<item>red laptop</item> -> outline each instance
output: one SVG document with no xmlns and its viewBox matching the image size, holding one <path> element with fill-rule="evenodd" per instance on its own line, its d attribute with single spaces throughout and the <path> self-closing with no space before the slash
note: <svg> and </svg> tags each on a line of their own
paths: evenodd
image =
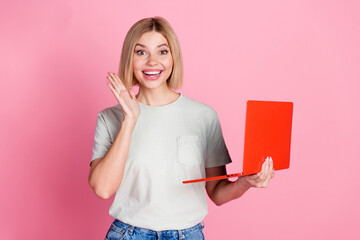
<svg viewBox="0 0 360 240">
<path fill-rule="evenodd" d="M 293 102 L 269 101 L 261 101 L 247 100 L 245 130 L 244 152 L 243 163 L 243 172 L 208 178 L 183 181 L 183 183 L 190 183 L 216 180 L 254 174 L 261 171 L 261 167 L 267 156 L 272 156 L 274 170 L 280 170 L 289 168 L 290 162 L 291 130 L 292 130 Z"/>
</svg>

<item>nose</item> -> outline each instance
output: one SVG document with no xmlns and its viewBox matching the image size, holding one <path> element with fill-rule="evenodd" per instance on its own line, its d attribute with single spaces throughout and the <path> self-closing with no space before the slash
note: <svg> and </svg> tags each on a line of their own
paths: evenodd
<svg viewBox="0 0 360 240">
<path fill-rule="evenodd" d="M 148 57 L 147 64 L 152 66 L 157 64 L 157 60 L 155 55 L 153 54 L 149 54 Z"/>
</svg>

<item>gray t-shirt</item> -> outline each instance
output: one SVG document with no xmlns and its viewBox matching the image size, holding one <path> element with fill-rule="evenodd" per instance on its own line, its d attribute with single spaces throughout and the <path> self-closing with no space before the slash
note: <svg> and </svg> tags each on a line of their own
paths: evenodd
<svg viewBox="0 0 360 240">
<path fill-rule="evenodd" d="M 214 109 L 207 105 L 189 98 L 181 94 L 178 99 L 168 105 L 160 106 L 149 106 L 139 102 L 141 112 L 131 137 L 131 141 L 122 182 L 116 193 L 115 198 L 109 210 L 110 215 L 119 220 L 132 225 L 157 231 L 172 229 L 181 229 L 191 227 L 203 220 L 208 212 L 205 182 L 183 184 L 182 181 L 201 178 L 205 178 L 205 168 L 218 167 L 232 162 L 223 137 L 218 115 Z M 104 109 L 98 114 L 95 132 L 92 161 L 105 155 L 117 135 L 123 119 L 123 114 L 118 104 L 112 107 Z"/>
</svg>

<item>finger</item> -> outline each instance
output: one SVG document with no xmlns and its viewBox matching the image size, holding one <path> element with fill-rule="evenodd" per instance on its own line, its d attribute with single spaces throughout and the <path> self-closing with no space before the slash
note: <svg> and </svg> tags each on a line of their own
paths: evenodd
<svg viewBox="0 0 360 240">
<path fill-rule="evenodd" d="M 271 178 L 271 173 L 267 173 L 269 174 L 267 175 L 265 181 L 263 183 L 263 187 L 267 187 Z"/>
<path fill-rule="evenodd" d="M 270 178 L 271 177 L 271 173 L 273 169 L 273 164 L 271 156 L 269 157 L 268 158 L 267 170 L 266 168 L 267 172 L 267 174 Z"/>
<path fill-rule="evenodd" d="M 125 100 L 119 96 L 119 95 L 114 88 L 113 89 L 109 83 L 108 85 L 112 90 L 118 102 L 122 112 L 125 114 L 128 114 L 129 113 L 129 109 L 125 102 Z"/>
<path fill-rule="evenodd" d="M 126 88 L 123 83 L 119 77 L 116 73 L 112 73 L 112 74 L 114 78 L 118 83 L 121 90 L 126 90 Z"/>
<path fill-rule="evenodd" d="M 121 93 L 116 91 L 116 89 L 109 83 L 107 83 L 107 84 L 111 90 L 118 101 L 121 108 L 123 109 L 124 104 L 124 100 L 122 99 L 120 95 L 121 95 Z"/>
<path fill-rule="evenodd" d="M 264 173 L 267 175 L 269 171 L 270 158 L 268 156 L 266 159 L 265 168 L 264 166 L 265 170 L 264 168 Z"/>
<path fill-rule="evenodd" d="M 118 81 L 115 76 L 114 74 L 109 72 L 109 74 L 108 72 L 109 76 L 107 78 L 111 81 L 114 86 L 114 87 L 119 93 L 122 89 L 121 86 L 118 82 Z"/>
<path fill-rule="evenodd" d="M 114 90 L 118 93 L 120 93 L 120 89 L 118 85 L 115 81 L 111 76 L 107 76 L 107 78 L 111 83 L 113 87 Z"/>
<path fill-rule="evenodd" d="M 267 170 L 265 181 L 263 183 L 263 187 L 267 187 L 271 178 L 272 178 L 273 171 L 271 158 L 270 157 L 269 162 L 268 166 L 269 164 L 268 172 Z"/>
<path fill-rule="evenodd" d="M 260 183 L 262 187 L 263 187 L 263 186 L 267 180 L 269 176 L 269 169 L 270 159 L 271 158 L 267 157 L 265 162 L 264 165 L 264 169 L 263 173 L 261 177 L 261 181 Z"/>
<path fill-rule="evenodd" d="M 263 163 L 262 165 L 261 172 L 262 174 L 264 172 L 267 159 L 268 158 L 266 158 Z"/>
<path fill-rule="evenodd" d="M 107 83 L 107 85 L 111 90 L 116 98 L 118 99 L 118 93 L 111 83 Z"/>
<path fill-rule="evenodd" d="M 113 77 L 116 81 L 118 84 L 118 85 L 123 97 L 125 98 L 128 103 L 129 103 L 129 102 L 132 97 L 130 94 L 130 89 L 127 89 L 119 77 L 116 73 L 112 73 Z"/>
<path fill-rule="evenodd" d="M 270 179 L 274 177 L 274 165 L 272 157 L 270 157 Z"/>
<path fill-rule="evenodd" d="M 274 169 L 273 161 L 271 157 L 270 158 L 270 167 L 271 179 L 273 177 Z"/>
<path fill-rule="evenodd" d="M 267 187 L 269 184 L 271 177 L 271 175 L 269 175 L 269 176 L 263 183 L 263 187 Z"/>
<path fill-rule="evenodd" d="M 263 178 L 265 172 L 265 168 L 267 164 L 268 157 L 267 157 L 262 165 L 262 167 L 261 171 L 262 175 L 261 174 L 260 179 L 264 179 Z"/>
</svg>

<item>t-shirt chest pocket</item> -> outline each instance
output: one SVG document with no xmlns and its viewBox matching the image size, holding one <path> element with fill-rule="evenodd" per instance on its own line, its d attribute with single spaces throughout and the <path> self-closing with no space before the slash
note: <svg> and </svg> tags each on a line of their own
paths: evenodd
<svg viewBox="0 0 360 240">
<path fill-rule="evenodd" d="M 178 162 L 189 166 L 197 166 L 201 164 L 203 160 L 203 145 L 201 139 L 201 137 L 197 135 L 184 135 L 182 136 L 178 136 L 177 139 L 177 154 Z"/>
</svg>

